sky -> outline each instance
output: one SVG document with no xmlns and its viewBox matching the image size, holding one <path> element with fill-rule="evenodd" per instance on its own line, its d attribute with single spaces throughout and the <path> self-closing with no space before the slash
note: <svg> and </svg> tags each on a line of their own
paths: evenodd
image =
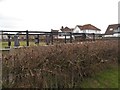
<svg viewBox="0 0 120 90">
<path fill-rule="evenodd" d="M 100 29 L 101 29 L 101 33 L 104 33 L 106 30 L 109 24 L 117 24 L 118 22 L 118 4 L 119 0 L 0 0 L 0 30 L 27 30 L 32 31 L 30 30 L 41 31 L 51 31 L 49 30 L 54 29 L 56 30 L 61 28 L 61 26 L 67 26 L 70 28 L 75 28 L 76 25 L 92 24 L 93 25 Z"/>
</svg>

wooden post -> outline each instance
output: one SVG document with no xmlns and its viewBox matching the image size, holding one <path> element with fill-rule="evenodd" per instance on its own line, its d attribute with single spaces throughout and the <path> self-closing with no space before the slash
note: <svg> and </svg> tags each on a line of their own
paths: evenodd
<svg viewBox="0 0 120 90">
<path fill-rule="evenodd" d="M 93 41 L 95 41 L 95 34 L 93 32 Z"/>
<path fill-rule="evenodd" d="M 38 45 L 40 43 L 39 34 L 37 35 L 38 37 Z"/>
<path fill-rule="evenodd" d="M 66 42 L 66 34 L 65 36 L 65 44 Z"/>
<path fill-rule="evenodd" d="M 10 49 L 11 44 L 10 35 L 8 35 L 8 46 Z"/>
<path fill-rule="evenodd" d="M 83 33 L 83 41 L 87 40 L 86 39 L 86 35 L 87 34 Z"/>
<path fill-rule="evenodd" d="M 51 33 L 51 43 L 53 46 L 53 33 Z"/>
<path fill-rule="evenodd" d="M 46 45 L 49 45 L 49 38 L 47 33 L 46 36 Z"/>
<path fill-rule="evenodd" d="M 27 29 L 26 32 L 26 45 L 29 46 L 29 34 Z"/>
<path fill-rule="evenodd" d="M 72 43 L 72 32 L 70 32 L 70 43 Z"/>
</svg>

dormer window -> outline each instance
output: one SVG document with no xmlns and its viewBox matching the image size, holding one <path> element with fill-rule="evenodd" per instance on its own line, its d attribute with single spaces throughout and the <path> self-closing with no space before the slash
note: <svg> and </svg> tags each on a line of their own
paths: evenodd
<svg viewBox="0 0 120 90">
<path fill-rule="evenodd" d="M 108 29 L 111 31 L 113 31 L 113 28 Z"/>
</svg>

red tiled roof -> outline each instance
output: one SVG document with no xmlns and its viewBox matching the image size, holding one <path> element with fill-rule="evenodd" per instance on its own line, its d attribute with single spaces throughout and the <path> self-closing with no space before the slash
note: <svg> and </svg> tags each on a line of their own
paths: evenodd
<svg viewBox="0 0 120 90">
<path fill-rule="evenodd" d="M 82 26 L 80 25 L 76 25 L 82 30 L 86 30 L 86 29 L 90 30 L 94 30 L 101 31 L 100 29 L 90 24 L 87 24 Z"/>
</svg>

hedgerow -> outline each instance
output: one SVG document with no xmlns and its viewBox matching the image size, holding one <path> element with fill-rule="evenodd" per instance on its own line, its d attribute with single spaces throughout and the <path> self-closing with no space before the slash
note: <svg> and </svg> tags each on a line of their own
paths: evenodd
<svg viewBox="0 0 120 90">
<path fill-rule="evenodd" d="M 115 65 L 117 64 L 118 56 L 118 42 L 116 41 L 98 41 L 96 42 L 85 42 L 77 44 L 76 43 L 68 44 L 64 44 L 45 46 L 23 47 L 18 49 L 14 49 L 12 50 L 7 54 L 3 54 L 3 87 L 6 88 L 55 88 L 80 88 L 80 84 L 84 79 L 85 77 L 89 77 L 102 70 L 110 67 L 110 65 Z"/>
</svg>

